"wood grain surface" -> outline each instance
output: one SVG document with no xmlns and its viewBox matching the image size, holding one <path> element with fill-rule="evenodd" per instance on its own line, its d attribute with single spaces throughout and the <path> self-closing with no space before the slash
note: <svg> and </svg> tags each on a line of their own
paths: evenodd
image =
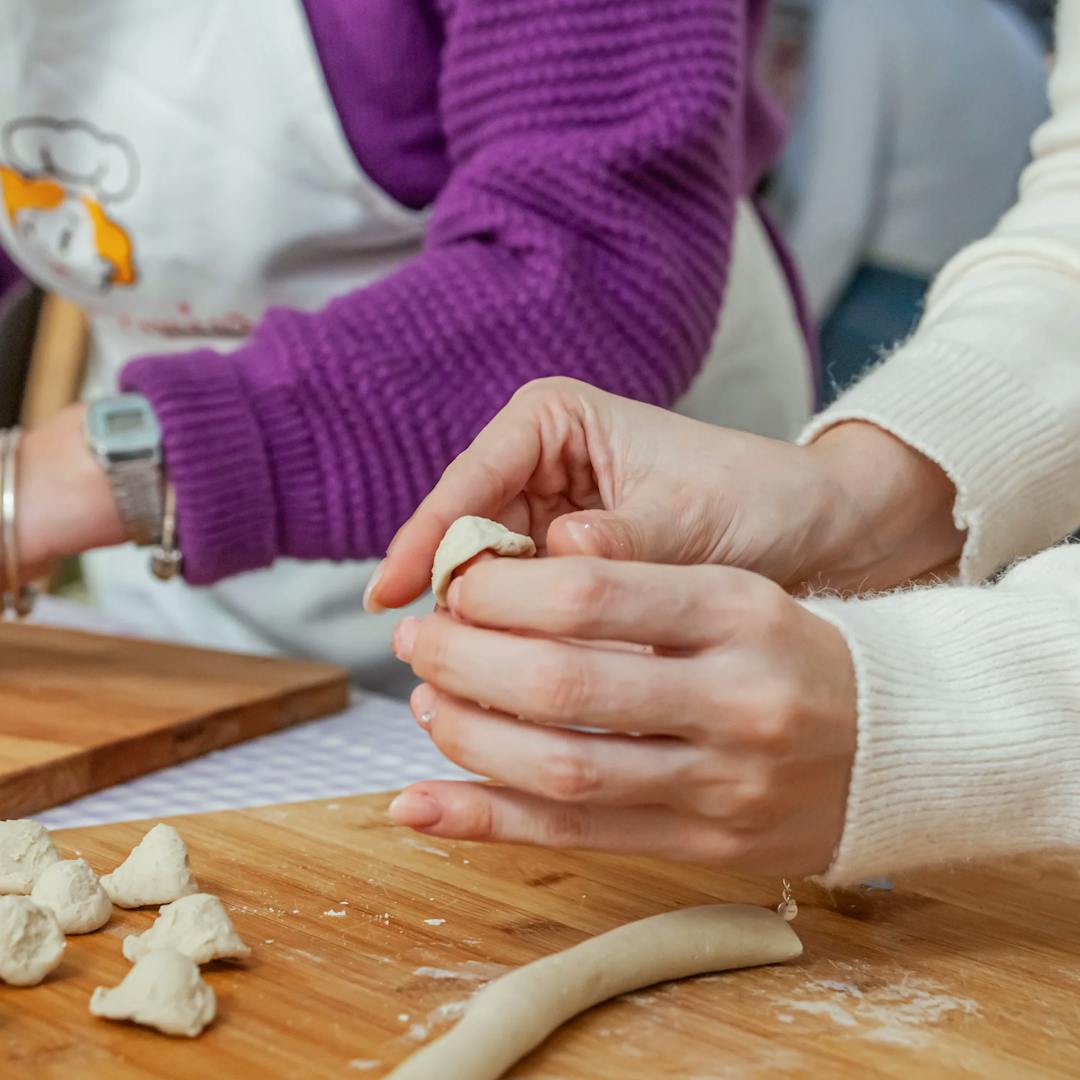
<svg viewBox="0 0 1080 1080">
<path fill-rule="evenodd" d="M 249 657 L 148 642 L 8 623 L 0 625 L 0 819 L 28 815 L 99 789 L 295 723 L 338 711 L 348 702 L 346 673 L 323 664 Z"/>
<path fill-rule="evenodd" d="M 446 1029 L 471 994 L 498 973 L 633 919 L 704 901 L 775 903 L 778 884 L 645 860 L 429 840 L 386 824 L 387 795 L 173 818 L 187 840 L 201 886 L 222 896 L 255 954 L 245 965 L 220 963 L 204 969 L 221 1002 L 218 1020 L 198 1040 L 188 1041 L 92 1018 L 85 1008 L 93 986 L 115 984 L 129 968 L 120 951 L 122 936 L 150 925 L 153 911 L 117 912 L 111 925 L 95 935 L 70 939 L 65 961 L 41 987 L 0 989 L 0 1059 L 4 1078 L 380 1078 L 425 1040 Z M 830 896 L 805 883 L 796 888 L 803 908 L 795 925 L 807 951 L 793 964 L 706 977 L 654 988 L 599 1007 L 567 1025 L 510 1074 L 516 1080 L 726 1080 L 736 1077 L 1076 1076 L 1080 1046 L 1080 933 L 1074 911 L 1080 896 L 1080 861 L 1047 856 L 977 872 L 969 869 L 916 876 L 888 892 L 863 888 Z M 64 853 L 81 852 L 99 872 L 113 868 L 148 826 L 124 823 L 56 834 Z"/>
</svg>

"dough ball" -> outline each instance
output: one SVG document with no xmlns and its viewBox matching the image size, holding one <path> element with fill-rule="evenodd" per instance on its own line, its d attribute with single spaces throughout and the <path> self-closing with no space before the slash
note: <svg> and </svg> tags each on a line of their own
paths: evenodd
<svg viewBox="0 0 1080 1080">
<path fill-rule="evenodd" d="M 432 573 L 432 589 L 437 603 L 445 607 L 447 592 L 454 573 L 457 569 L 484 551 L 491 551 L 497 555 L 511 557 L 532 557 L 537 550 L 531 538 L 511 531 L 501 524 L 476 516 L 463 516 L 454 521 L 445 534 L 435 554 Z"/>
<path fill-rule="evenodd" d="M 83 858 L 52 863 L 39 877 L 31 894 L 32 899 L 41 906 L 52 910 L 62 930 L 69 934 L 79 934 L 94 931 L 105 925 L 111 917 L 113 906 L 96 875 Z"/>
<path fill-rule="evenodd" d="M 174 827 L 159 823 L 149 831 L 132 851 L 120 867 L 101 879 L 101 884 L 114 904 L 126 908 L 166 904 L 199 891 L 190 867 L 189 856 L 184 842 Z"/>
<path fill-rule="evenodd" d="M 33 820 L 0 820 L 0 894 L 18 894 L 29 895 L 38 877 L 47 867 L 60 860 L 60 856 L 52 842 L 47 829 Z"/>
<path fill-rule="evenodd" d="M 94 990 L 89 1007 L 93 1015 L 114 1020 L 130 1020 L 156 1029 L 166 1034 L 196 1037 L 212 1021 L 216 1013 L 216 999 L 212 988 L 202 979 L 198 966 L 192 959 L 173 950 L 162 949 L 150 952 L 136 963 L 119 985 L 111 989 L 99 987 Z"/>
<path fill-rule="evenodd" d="M 202 893 L 188 896 L 162 907 L 158 917 L 150 929 L 141 934 L 126 937 L 123 943 L 123 953 L 128 960 L 135 962 L 156 949 L 171 949 L 201 964 L 217 959 L 242 959 L 250 956 L 251 950 L 238 935 L 222 902 L 213 895 Z"/>
<path fill-rule="evenodd" d="M 64 935 L 52 911 L 42 907 L 26 896 L 8 895 L 0 898 L 0 980 L 14 986 L 35 986 L 60 964 L 66 946 Z"/>
</svg>

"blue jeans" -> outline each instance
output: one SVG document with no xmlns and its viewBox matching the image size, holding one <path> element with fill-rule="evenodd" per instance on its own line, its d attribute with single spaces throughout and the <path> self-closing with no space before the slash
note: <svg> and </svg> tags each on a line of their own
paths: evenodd
<svg viewBox="0 0 1080 1080">
<path fill-rule="evenodd" d="M 912 274 L 865 265 L 858 272 L 821 329 L 821 347 L 824 401 L 828 403 L 858 378 L 889 349 L 910 335 L 920 318 L 929 280 Z"/>
</svg>

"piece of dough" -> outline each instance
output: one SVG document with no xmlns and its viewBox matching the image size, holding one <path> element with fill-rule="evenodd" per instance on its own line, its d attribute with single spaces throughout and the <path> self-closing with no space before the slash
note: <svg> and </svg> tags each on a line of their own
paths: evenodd
<svg viewBox="0 0 1080 1080">
<path fill-rule="evenodd" d="M 31 897 L 36 903 L 52 911 L 64 933 L 80 934 L 94 931 L 105 925 L 112 915 L 113 905 L 96 875 L 84 859 L 58 861 L 45 869 L 34 886 Z"/>
<path fill-rule="evenodd" d="M 37 904 L 27 896 L 9 895 L 0 898 L 0 980 L 14 986 L 35 986 L 60 964 L 66 946 L 65 937 L 52 911 Z"/>
<path fill-rule="evenodd" d="M 140 935 L 129 935 L 123 941 L 123 954 L 129 961 L 136 962 L 151 951 L 163 948 L 173 949 L 200 964 L 223 958 L 242 959 L 250 956 L 251 950 L 238 935 L 224 906 L 218 898 L 210 894 L 200 893 L 187 896 L 162 907 L 152 927 Z"/>
<path fill-rule="evenodd" d="M 0 820 L 0 894 L 30 894 L 37 879 L 44 870 L 61 859 L 45 827 L 31 820 Z"/>
<path fill-rule="evenodd" d="M 213 990 L 202 978 L 198 966 L 191 958 L 169 949 L 158 949 L 150 952 L 136 963 L 119 985 L 113 988 L 98 987 L 93 992 L 89 1007 L 93 1015 L 114 1020 L 130 1020 L 156 1029 L 166 1034 L 195 1037 L 212 1021 L 216 1013 L 216 999 Z"/>
<path fill-rule="evenodd" d="M 716 971 L 763 965 L 792 959 L 802 953 L 802 944 L 788 923 L 770 909 L 743 905 L 717 905 L 683 909 L 634 922 L 527 965 L 495 981 L 472 999 L 456 1027 L 406 1060 L 386 1080 L 495 1080 L 568 1019 L 607 999 L 660 982 Z"/>
<path fill-rule="evenodd" d="M 121 865 L 112 873 L 103 877 L 100 882 L 113 903 L 124 908 L 166 904 L 199 891 L 190 867 L 189 856 L 184 842 L 174 827 L 164 824 L 159 824 L 150 829 Z"/>
<path fill-rule="evenodd" d="M 432 572 L 432 588 L 437 604 L 445 607 L 447 591 L 454 573 L 457 569 L 482 552 L 489 551 L 501 556 L 514 557 L 532 557 L 537 550 L 531 538 L 512 532 L 499 523 L 475 516 L 464 516 L 457 519 L 446 532 L 435 554 Z"/>
</svg>

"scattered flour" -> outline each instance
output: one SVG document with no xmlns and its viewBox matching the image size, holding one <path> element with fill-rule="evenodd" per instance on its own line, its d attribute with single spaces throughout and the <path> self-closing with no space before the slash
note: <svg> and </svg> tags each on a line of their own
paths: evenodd
<svg viewBox="0 0 1080 1080">
<path fill-rule="evenodd" d="M 435 926 L 440 926 L 446 924 L 446 919 L 442 918 L 430 918 L 424 920 L 426 925 Z"/>
<path fill-rule="evenodd" d="M 980 1009 L 974 1000 L 947 993 L 944 986 L 932 979 L 899 971 L 894 980 L 868 986 L 864 979 L 862 987 L 855 979 L 809 977 L 798 985 L 796 996 L 773 998 L 777 1018 L 784 1023 L 793 1023 L 797 1014 L 821 1016 L 869 1041 L 909 1047 L 924 1047 L 933 1041 L 933 1028 L 949 1015 L 978 1016 Z M 834 963 L 839 969 L 846 965 Z"/>
<path fill-rule="evenodd" d="M 343 910 L 340 911 L 332 909 L 323 912 L 323 915 L 327 917 L 340 918 L 346 918 L 347 912 Z"/>
<path fill-rule="evenodd" d="M 506 965 L 468 961 L 455 970 L 432 967 L 421 967 L 414 970 L 414 975 L 435 979 L 446 980 L 450 979 L 483 982 L 488 982 L 511 970 Z"/>
<path fill-rule="evenodd" d="M 429 1031 L 428 1026 L 414 1022 L 410 1027 L 406 1035 L 407 1039 L 420 1042 L 424 1040 L 428 1037 Z"/>
<path fill-rule="evenodd" d="M 450 858 L 450 853 L 442 849 L 429 845 L 424 844 L 415 840 L 410 839 L 406 841 L 410 846 L 419 851 L 429 854 L 444 858 Z"/>
<path fill-rule="evenodd" d="M 374 1059 L 361 1059 L 357 1058 L 351 1060 L 347 1063 L 347 1067 L 354 1070 L 365 1071 L 377 1068 L 382 1064 L 381 1061 Z"/>
</svg>

